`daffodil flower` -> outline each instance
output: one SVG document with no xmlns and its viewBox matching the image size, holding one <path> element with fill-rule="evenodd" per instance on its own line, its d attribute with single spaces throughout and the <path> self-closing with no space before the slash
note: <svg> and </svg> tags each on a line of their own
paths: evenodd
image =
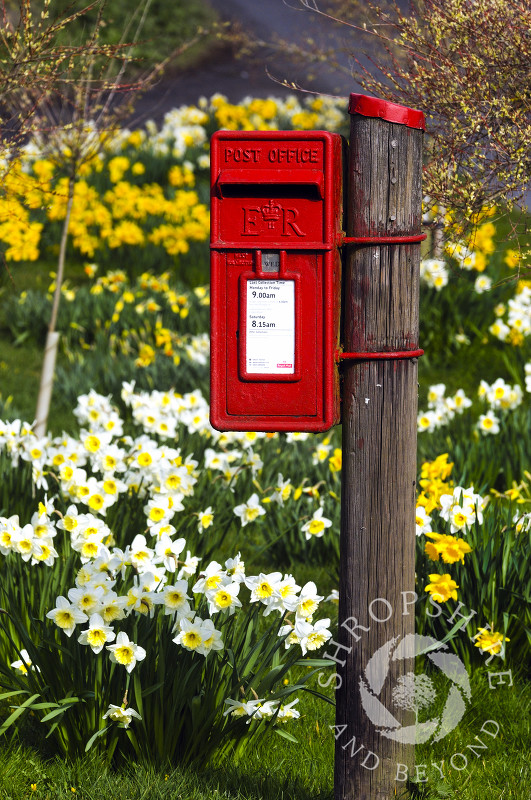
<svg viewBox="0 0 531 800">
<path fill-rule="evenodd" d="M 113 721 L 119 723 L 124 728 L 128 727 L 133 719 L 134 718 L 141 720 L 142 718 L 139 713 L 132 708 L 110 704 L 107 711 L 105 713 L 102 718 L 104 719 L 109 718 Z"/>
<path fill-rule="evenodd" d="M 59 596 L 56 600 L 56 608 L 47 613 L 46 617 L 52 619 L 58 627 L 62 629 L 69 638 L 73 633 L 77 624 L 88 621 L 87 615 L 81 611 L 76 605 L 72 604 L 63 596 Z"/>
<path fill-rule="evenodd" d="M 146 656 L 146 651 L 140 646 L 129 640 L 128 635 L 124 632 L 119 632 L 115 644 L 106 646 L 106 649 L 110 651 L 110 660 L 125 667 L 128 673 L 132 671 L 136 665 L 137 661 L 143 660 Z"/>
<path fill-rule="evenodd" d="M 325 529 L 332 525 L 332 521 L 323 516 L 324 510 L 321 505 L 314 513 L 311 519 L 302 526 L 302 530 L 305 534 L 306 541 L 314 537 L 321 537 L 324 535 Z"/>
<path fill-rule="evenodd" d="M 117 637 L 111 626 L 106 625 L 102 617 L 97 613 L 90 615 L 89 623 L 89 627 L 86 631 L 82 631 L 78 638 L 78 642 L 84 645 L 89 645 L 95 654 L 100 653 L 107 642 L 112 641 Z"/>
</svg>

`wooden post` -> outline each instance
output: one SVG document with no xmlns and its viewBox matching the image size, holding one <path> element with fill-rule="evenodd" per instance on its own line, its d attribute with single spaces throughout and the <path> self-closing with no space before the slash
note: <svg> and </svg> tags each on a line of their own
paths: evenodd
<svg viewBox="0 0 531 800">
<path fill-rule="evenodd" d="M 400 740 L 401 728 L 415 723 L 410 710 L 398 708 L 392 693 L 401 677 L 414 670 L 414 663 L 399 647 L 402 640 L 411 645 L 414 631 L 417 374 L 417 359 L 400 351 L 418 351 L 418 308 L 421 208 L 422 132 L 425 120 L 420 112 L 360 95 L 350 95 L 351 130 L 348 187 L 347 253 L 343 283 L 343 379 L 342 402 L 343 446 L 339 622 L 337 660 L 335 800 L 386 800 L 400 796 L 413 763 L 413 745 Z M 405 237 L 390 244 L 373 241 L 373 237 Z M 361 358 L 363 354 L 392 354 L 387 357 Z M 348 353 L 359 354 L 349 360 Z"/>
</svg>

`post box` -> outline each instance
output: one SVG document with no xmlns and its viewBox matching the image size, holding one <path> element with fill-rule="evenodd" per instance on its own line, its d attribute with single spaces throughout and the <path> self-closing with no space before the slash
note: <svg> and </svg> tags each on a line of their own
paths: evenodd
<svg viewBox="0 0 531 800">
<path fill-rule="evenodd" d="M 294 431 L 325 431 L 339 421 L 339 378 L 336 360 L 339 333 L 340 253 L 342 214 L 342 136 L 326 132 L 249 132 L 219 131 L 212 137 L 211 150 L 211 424 L 219 430 Z"/>
</svg>

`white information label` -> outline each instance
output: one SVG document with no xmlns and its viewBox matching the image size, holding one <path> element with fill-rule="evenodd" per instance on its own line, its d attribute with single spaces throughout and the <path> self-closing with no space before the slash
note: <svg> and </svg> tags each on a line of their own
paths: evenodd
<svg viewBox="0 0 531 800">
<path fill-rule="evenodd" d="M 246 373 L 285 374 L 293 374 L 295 370 L 295 303 L 294 280 L 248 280 L 247 285 L 246 346 Z"/>
</svg>

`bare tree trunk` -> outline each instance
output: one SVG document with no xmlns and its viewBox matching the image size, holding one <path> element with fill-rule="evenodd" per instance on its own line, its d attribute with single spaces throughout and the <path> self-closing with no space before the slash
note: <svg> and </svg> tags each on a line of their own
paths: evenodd
<svg viewBox="0 0 531 800">
<path fill-rule="evenodd" d="M 432 257 L 439 259 L 443 256 L 444 248 L 444 219 L 446 211 L 443 207 L 438 211 L 438 215 L 432 230 Z"/>
<path fill-rule="evenodd" d="M 53 388 L 54 372 L 58 345 L 60 336 L 55 330 L 58 313 L 65 266 L 67 241 L 75 187 L 75 178 L 72 174 L 69 179 L 67 205 L 65 218 L 63 224 L 57 268 L 56 283 L 53 300 L 51 316 L 47 335 L 36 410 L 34 430 L 35 434 L 41 437 L 45 435 Z"/>
</svg>

